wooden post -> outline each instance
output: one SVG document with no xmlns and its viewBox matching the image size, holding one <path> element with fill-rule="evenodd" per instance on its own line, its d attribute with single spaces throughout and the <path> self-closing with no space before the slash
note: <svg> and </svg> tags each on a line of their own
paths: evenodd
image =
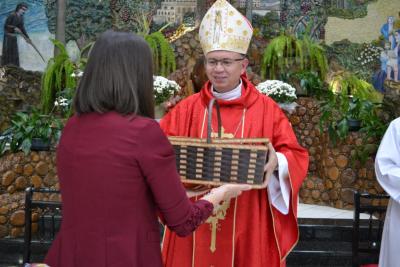
<svg viewBox="0 0 400 267">
<path fill-rule="evenodd" d="M 246 16 L 249 22 L 252 23 L 252 15 L 253 5 L 253 1 L 251 0 L 247 0 L 246 3 Z"/>
<path fill-rule="evenodd" d="M 56 30 L 55 39 L 56 39 L 65 45 L 65 24 L 66 4 L 67 0 L 58 0 L 57 3 L 57 13 L 56 26 Z M 57 48 L 58 47 L 55 47 L 54 52 L 54 56 L 56 56 L 59 52 Z"/>
</svg>

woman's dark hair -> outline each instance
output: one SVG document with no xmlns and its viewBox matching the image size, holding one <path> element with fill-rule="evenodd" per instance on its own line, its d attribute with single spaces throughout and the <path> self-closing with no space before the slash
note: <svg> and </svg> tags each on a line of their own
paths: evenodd
<svg viewBox="0 0 400 267">
<path fill-rule="evenodd" d="M 22 3 L 17 4 L 15 11 L 16 12 L 18 12 L 21 8 L 25 7 L 24 8 L 28 9 L 28 5 L 27 4 L 22 2 Z"/>
<path fill-rule="evenodd" d="M 74 100 L 74 105 L 75 111 L 79 114 L 94 112 L 103 113 L 110 111 L 115 111 L 124 115 L 131 114 L 135 114 L 147 117 L 154 118 L 153 72 L 153 67 L 151 50 L 143 38 L 131 33 L 108 30 L 101 35 L 95 43 L 90 53 L 87 65 L 76 92 Z"/>
</svg>

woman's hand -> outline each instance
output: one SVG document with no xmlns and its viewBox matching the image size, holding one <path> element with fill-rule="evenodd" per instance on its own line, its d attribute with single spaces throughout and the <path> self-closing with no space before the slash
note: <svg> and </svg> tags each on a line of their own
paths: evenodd
<svg viewBox="0 0 400 267">
<path fill-rule="evenodd" d="M 250 190 L 251 186 L 250 185 L 242 184 L 226 184 L 212 189 L 209 193 L 205 195 L 202 199 L 206 200 L 210 202 L 215 206 L 219 204 L 220 202 L 225 201 L 238 196 L 244 191 Z"/>
</svg>

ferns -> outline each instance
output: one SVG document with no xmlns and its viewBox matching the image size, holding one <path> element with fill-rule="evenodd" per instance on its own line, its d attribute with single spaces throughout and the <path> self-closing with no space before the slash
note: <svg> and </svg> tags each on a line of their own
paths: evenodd
<svg viewBox="0 0 400 267">
<path fill-rule="evenodd" d="M 84 55 L 85 53 L 89 54 L 94 42 L 90 42 L 81 49 L 79 59 L 76 63 L 72 62 L 64 46 L 60 41 L 54 39 L 50 39 L 59 50 L 59 54 L 53 58 L 50 59 L 46 68 L 42 76 L 41 87 L 41 105 L 42 111 L 46 114 L 50 113 L 54 106 L 55 99 L 58 93 L 66 89 L 75 90 L 76 84 L 76 78 L 72 74 L 78 70 L 84 70 L 88 59 Z"/>
<path fill-rule="evenodd" d="M 261 70 L 261 74 L 264 79 L 267 75 L 271 79 L 277 79 L 279 74 L 286 73 L 293 69 L 308 70 L 317 72 L 322 80 L 324 80 L 328 70 L 327 58 L 324 49 L 319 45 L 308 38 L 298 39 L 291 35 L 282 34 L 272 40 L 265 50 L 263 56 Z"/>
<path fill-rule="evenodd" d="M 330 83 L 330 90 L 335 93 L 339 93 L 345 95 L 352 95 L 357 98 L 363 100 L 368 100 L 375 103 L 381 103 L 383 99 L 383 95 L 376 91 L 371 84 L 363 80 L 358 78 L 355 74 L 348 72 L 340 72 L 333 76 Z"/>
<path fill-rule="evenodd" d="M 147 42 L 152 50 L 153 58 L 154 70 L 155 74 L 160 75 L 166 77 L 172 72 L 176 69 L 175 55 L 173 50 L 168 42 L 160 31 L 158 31 L 147 35 L 144 37 Z"/>
<path fill-rule="evenodd" d="M 55 57 L 49 60 L 48 64 L 42 77 L 41 103 L 42 111 L 46 114 L 50 113 L 54 105 L 54 101 L 57 93 L 67 88 L 75 88 L 76 84 L 75 78 L 70 75 L 75 71 L 75 67 L 73 63 L 70 59 L 68 54 L 64 46 L 60 41 L 52 39 L 53 44 L 59 49 L 60 53 Z"/>
</svg>

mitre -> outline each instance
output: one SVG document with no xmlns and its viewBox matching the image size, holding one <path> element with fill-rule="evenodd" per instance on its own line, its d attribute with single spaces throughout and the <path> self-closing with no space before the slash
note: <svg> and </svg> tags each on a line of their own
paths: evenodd
<svg viewBox="0 0 400 267">
<path fill-rule="evenodd" d="M 200 41 L 204 54 L 217 50 L 223 50 L 246 54 L 252 37 L 253 29 L 250 23 L 244 16 L 225 0 L 217 0 L 206 13 L 200 25 L 199 34 Z"/>
</svg>

